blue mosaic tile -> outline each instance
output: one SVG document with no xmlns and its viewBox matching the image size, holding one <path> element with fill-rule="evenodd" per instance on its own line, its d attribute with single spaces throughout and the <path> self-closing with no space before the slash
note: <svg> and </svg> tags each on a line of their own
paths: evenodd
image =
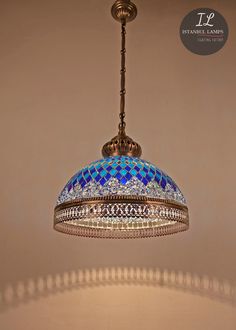
<svg viewBox="0 0 236 330">
<path fill-rule="evenodd" d="M 130 180 L 132 177 L 132 175 L 128 172 L 125 176 L 127 180 Z"/>
<path fill-rule="evenodd" d="M 156 171 L 155 176 L 156 183 L 157 181 L 159 184 L 162 177 L 161 173 L 158 171 Z"/>
<path fill-rule="evenodd" d="M 128 180 L 124 177 L 123 176 L 120 182 L 123 184 L 127 184 L 126 183 Z"/>
<path fill-rule="evenodd" d="M 149 182 L 151 181 L 151 177 L 149 175 L 145 175 L 147 176 L 145 177 L 148 183 Z"/>
<path fill-rule="evenodd" d="M 161 186 L 164 190 L 165 188 L 165 187 L 167 183 L 166 179 L 164 178 L 166 177 L 162 177 L 161 184 Z"/>
<path fill-rule="evenodd" d="M 153 174 L 155 174 L 155 170 L 151 167 L 150 168 L 150 172 Z"/>
<path fill-rule="evenodd" d="M 102 177 L 98 174 L 95 178 L 96 181 L 98 182 L 101 178 Z"/>
<path fill-rule="evenodd" d="M 83 188 L 85 186 L 86 182 L 87 181 L 83 180 L 81 182 L 81 187 Z"/>
<path fill-rule="evenodd" d="M 106 180 L 109 180 L 111 178 L 111 174 L 109 173 L 107 173 L 105 177 Z"/>
<path fill-rule="evenodd" d="M 98 174 L 96 171 L 92 173 L 92 178 L 95 178 Z"/>
<path fill-rule="evenodd" d="M 88 177 L 92 177 L 91 176 L 87 170 L 85 174 L 84 172 L 84 178 L 87 179 Z"/>
<path fill-rule="evenodd" d="M 147 185 L 148 181 L 146 178 L 143 178 L 142 181 L 144 184 L 145 185 Z"/>
<path fill-rule="evenodd" d="M 154 176 L 154 173 L 150 171 L 149 171 L 147 176 L 150 177 L 150 181 Z"/>
<path fill-rule="evenodd" d="M 146 174 L 142 169 L 139 173 L 143 176 L 141 177 L 145 177 L 146 175 Z"/>
<path fill-rule="evenodd" d="M 139 173 L 135 176 L 141 181 L 143 177 L 142 177 Z"/>
<path fill-rule="evenodd" d="M 120 172 L 118 172 L 115 177 L 119 180 L 123 177 L 122 176 Z"/>
<path fill-rule="evenodd" d="M 143 169 L 144 172 L 148 173 L 149 169 L 144 166 Z"/>
<path fill-rule="evenodd" d="M 102 177 L 106 176 L 107 172 L 104 168 L 100 173 L 101 177 Z"/>
<path fill-rule="evenodd" d="M 131 169 L 129 173 L 133 176 L 136 176 L 137 172 L 135 169 Z"/>
<path fill-rule="evenodd" d="M 108 172 L 112 175 L 110 176 L 115 176 L 117 172 L 117 170 L 112 168 L 110 172 Z"/>
<path fill-rule="evenodd" d="M 103 168 L 107 169 L 110 165 L 109 163 L 104 163 L 103 166 Z"/>
<path fill-rule="evenodd" d="M 103 186 L 106 182 L 106 181 L 103 177 L 100 181 L 100 184 Z"/>
</svg>

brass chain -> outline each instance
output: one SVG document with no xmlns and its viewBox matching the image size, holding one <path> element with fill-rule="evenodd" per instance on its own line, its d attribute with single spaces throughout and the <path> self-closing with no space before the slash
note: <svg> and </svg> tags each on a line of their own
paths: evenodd
<svg viewBox="0 0 236 330">
<path fill-rule="evenodd" d="M 121 25 L 121 52 L 120 50 L 121 56 L 121 63 L 120 78 L 120 88 L 121 86 L 120 93 L 120 116 L 119 131 L 120 133 L 124 133 L 126 124 L 124 120 L 125 116 L 125 96 L 126 92 L 125 85 L 125 75 L 126 71 L 125 62 L 125 56 L 126 50 L 125 46 L 126 40 L 125 34 L 126 36 L 126 21 L 124 20 Z"/>
</svg>

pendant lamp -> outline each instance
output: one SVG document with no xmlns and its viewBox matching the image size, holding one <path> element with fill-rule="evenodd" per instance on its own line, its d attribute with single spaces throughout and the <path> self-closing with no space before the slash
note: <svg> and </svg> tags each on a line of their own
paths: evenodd
<svg viewBox="0 0 236 330">
<path fill-rule="evenodd" d="M 113 4 L 111 11 L 112 17 L 121 23 L 121 66 L 120 75 L 121 79 L 120 102 L 120 120 L 118 134 L 103 146 L 102 151 L 103 158 L 91 163 L 77 172 L 68 182 L 60 193 L 54 212 L 54 228 L 58 231 L 69 234 L 88 237 L 101 238 L 144 238 L 165 235 L 187 230 L 189 225 L 188 210 L 184 196 L 172 178 L 159 168 L 148 161 L 140 159 L 142 151 L 139 144 L 126 135 L 125 112 L 125 85 L 126 23 L 130 22 L 135 19 L 137 12 L 135 4 L 128 0 L 118 0 Z"/>
</svg>

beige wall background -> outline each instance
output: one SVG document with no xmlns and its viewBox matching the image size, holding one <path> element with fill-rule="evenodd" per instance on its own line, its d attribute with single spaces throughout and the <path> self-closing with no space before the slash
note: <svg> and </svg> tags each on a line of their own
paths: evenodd
<svg viewBox="0 0 236 330">
<path fill-rule="evenodd" d="M 136 0 L 139 11 L 137 20 L 128 26 L 127 57 L 127 116 L 128 134 L 142 144 L 144 157 L 165 170 L 177 181 L 187 198 L 191 217 L 190 231 L 168 237 L 142 240 L 103 240 L 72 237 L 55 232 L 52 228 L 53 210 L 57 196 L 65 183 L 78 169 L 101 156 L 101 146 L 117 132 L 119 101 L 119 69 L 120 27 L 110 16 L 112 1 L 44 0 L 2 0 L 0 6 L 0 92 L 1 193 L 0 268 L 0 330 L 41 330 L 108 329 L 219 330 L 232 330 L 236 328 L 235 196 L 236 178 L 235 134 L 236 124 L 235 97 L 236 75 L 236 1 L 189 1 L 168 1 Z M 179 25 L 185 15 L 192 9 L 205 6 L 218 10 L 229 23 L 229 39 L 222 50 L 210 56 L 197 56 L 186 50 L 179 39 Z"/>
</svg>

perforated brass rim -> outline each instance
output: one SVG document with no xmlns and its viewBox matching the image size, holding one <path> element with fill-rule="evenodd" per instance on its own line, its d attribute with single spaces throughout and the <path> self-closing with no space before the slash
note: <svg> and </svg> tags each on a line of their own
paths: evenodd
<svg viewBox="0 0 236 330">
<path fill-rule="evenodd" d="M 98 238 L 141 238 L 168 235 L 187 230 L 189 226 L 188 210 L 186 206 L 178 203 L 154 198 L 152 199 L 140 196 L 109 196 L 105 197 L 99 197 L 91 199 L 80 199 L 68 202 L 56 206 L 54 214 L 54 228 L 58 231 L 69 234 L 80 236 Z"/>
</svg>

